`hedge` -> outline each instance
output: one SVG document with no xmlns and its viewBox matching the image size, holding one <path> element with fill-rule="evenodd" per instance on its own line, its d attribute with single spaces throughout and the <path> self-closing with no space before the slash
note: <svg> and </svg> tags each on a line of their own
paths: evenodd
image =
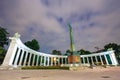
<svg viewBox="0 0 120 80">
<path fill-rule="evenodd" d="M 57 66 L 29 66 L 25 67 L 20 68 L 24 70 L 31 69 L 44 69 L 42 70 L 47 69 L 60 69 L 65 70 L 69 70 L 69 67 L 65 67 Z"/>
</svg>

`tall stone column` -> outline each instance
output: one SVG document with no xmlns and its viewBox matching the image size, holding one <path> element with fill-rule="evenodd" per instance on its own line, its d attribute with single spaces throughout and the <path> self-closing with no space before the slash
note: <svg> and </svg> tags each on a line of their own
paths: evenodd
<svg viewBox="0 0 120 80">
<path fill-rule="evenodd" d="M 70 48 L 73 53 L 75 50 L 74 40 L 73 35 L 73 31 L 71 25 L 69 23 L 69 27 L 70 37 Z"/>
<path fill-rule="evenodd" d="M 69 56 L 68 57 L 68 62 L 69 64 L 73 64 L 80 63 L 80 55 L 76 50 L 75 52 L 75 47 L 74 42 L 73 33 L 71 25 L 69 23 L 69 27 L 70 37 L 70 48 L 71 52 Z"/>
</svg>

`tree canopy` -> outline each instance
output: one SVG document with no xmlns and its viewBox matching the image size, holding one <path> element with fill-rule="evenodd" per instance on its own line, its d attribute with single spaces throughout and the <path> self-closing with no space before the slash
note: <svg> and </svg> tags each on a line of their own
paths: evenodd
<svg viewBox="0 0 120 80">
<path fill-rule="evenodd" d="M 4 45 L 7 45 L 8 43 L 8 38 L 7 38 L 9 34 L 6 30 L 7 29 L 5 29 L 0 26 L 0 64 L 2 64 L 4 58 L 6 53 L 6 51 L 4 47 Z"/>
<path fill-rule="evenodd" d="M 2 47 L 0 45 L 0 63 L 1 65 L 5 56 L 6 50 Z"/>
<path fill-rule="evenodd" d="M 92 54 L 90 53 L 92 52 L 82 49 L 78 51 L 76 51 L 80 53 L 80 55 Z"/>
<path fill-rule="evenodd" d="M 40 48 L 38 41 L 35 39 L 31 40 L 33 41 L 28 41 L 24 43 L 26 46 L 36 51 L 38 51 Z"/>
<path fill-rule="evenodd" d="M 61 55 L 61 51 L 57 50 L 53 50 L 52 53 L 54 55 Z"/>
<path fill-rule="evenodd" d="M 3 46 L 8 44 L 8 38 L 7 38 L 9 34 L 6 30 L 7 29 L 5 29 L 0 26 L 0 46 L 3 47 L 5 47 Z"/>
</svg>

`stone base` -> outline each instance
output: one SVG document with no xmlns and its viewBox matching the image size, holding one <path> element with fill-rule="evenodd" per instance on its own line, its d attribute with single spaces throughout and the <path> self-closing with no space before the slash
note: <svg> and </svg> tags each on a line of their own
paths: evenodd
<svg viewBox="0 0 120 80">
<path fill-rule="evenodd" d="M 80 56 L 75 55 L 72 55 L 68 56 L 68 63 L 72 64 L 76 63 L 80 63 Z"/>
<path fill-rule="evenodd" d="M 79 70 L 90 69 L 90 64 L 61 64 L 61 68 L 63 66 L 69 67 L 69 70 L 75 71 Z"/>
<path fill-rule="evenodd" d="M 20 67 L 14 68 L 16 67 L 10 66 L 0 66 L 0 70 L 15 70 L 18 69 L 16 70 L 22 69 Z"/>
<path fill-rule="evenodd" d="M 78 66 L 69 66 L 69 70 L 75 71 L 80 70 L 90 69 L 90 65 L 88 64 L 81 64 Z"/>
<path fill-rule="evenodd" d="M 107 65 L 96 66 L 92 66 L 89 64 L 63 64 L 60 66 L 64 66 L 69 67 L 69 70 L 74 71 L 84 70 L 89 69 L 102 69 L 111 67 L 113 67 L 109 65 L 105 66 Z"/>
<path fill-rule="evenodd" d="M 90 64 L 79 64 L 75 63 L 77 64 L 61 64 L 61 66 L 74 67 L 72 66 L 77 67 L 83 66 L 86 67 L 90 67 Z"/>
</svg>

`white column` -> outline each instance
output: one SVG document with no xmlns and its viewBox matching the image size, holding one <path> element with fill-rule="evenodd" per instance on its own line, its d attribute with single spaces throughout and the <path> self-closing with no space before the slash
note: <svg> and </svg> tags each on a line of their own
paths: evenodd
<svg viewBox="0 0 120 80">
<path fill-rule="evenodd" d="M 44 56 L 44 66 L 46 66 L 46 56 Z"/>
<path fill-rule="evenodd" d="M 47 62 L 47 66 L 49 66 L 50 57 L 48 57 Z"/>
<path fill-rule="evenodd" d="M 51 66 L 53 66 L 53 57 L 51 57 Z"/>
<path fill-rule="evenodd" d="M 54 57 L 52 57 L 52 61 L 54 67 L 55 66 Z"/>
<path fill-rule="evenodd" d="M 16 68 L 17 66 L 17 64 L 20 53 L 21 49 L 18 49 L 18 53 L 17 51 L 16 55 L 17 53 L 14 64 Z"/>
<path fill-rule="evenodd" d="M 47 66 L 47 56 L 44 58 L 46 58 L 45 61 L 45 66 Z"/>
<path fill-rule="evenodd" d="M 17 66 L 21 66 L 20 60 L 21 58 L 22 52 L 22 48 L 19 53 L 17 64 Z"/>
<path fill-rule="evenodd" d="M 56 57 L 56 62 L 58 66 L 59 64 L 59 57 Z"/>
<path fill-rule="evenodd" d="M 23 66 L 26 66 L 27 59 L 28 53 L 26 50 L 25 60 L 24 58 Z"/>
<path fill-rule="evenodd" d="M 54 61 L 56 67 L 56 57 L 54 57 L 55 60 Z"/>
<path fill-rule="evenodd" d="M 65 58 L 65 64 L 67 64 L 67 58 Z"/>
<path fill-rule="evenodd" d="M 68 64 L 68 59 L 66 58 L 65 62 L 66 60 L 66 64 Z"/>
<path fill-rule="evenodd" d="M 40 58 L 41 56 L 39 54 L 38 59 L 38 66 L 40 66 L 40 60 L 41 62 Z"/>
<path fill-rule="evenodd" d="M 36 66 L 38 66 L 39 55 L 37 55 Z"/>
<path fill-rule="evenodd" d="M 103 61 L 101 55 L 99 55 L 100 57 L 100 59 L 103 66 Z"/>
<path fill-rule="evenodd" d="M 63 64 L 66 64 L 66 58 L 64 58 L 65 63 Z"/>
<path fill-rule="evenodd" d="M 63 57 L 61 57 L 62 63 L 63 65 Z"/>
<path fill-rule="evenodd" d="M 36 66 L 34 65 L 35 63 L 35 56 L 37 55 L 33 54 L 33 57 L 32 66 Z"/>
<path fill-rule="evenodd" d="M 83 56 L 83 64 L 85 64 L 85 61 Z"/>
<path fill-rule="evenodd" d="M 112 52 L 111 55 L 112 61 L 113 59 L 113 64 L 111 65 L 118 65 L 118 62 L 115 56 L 114 52 Z"/>
<path fill-rule="evenodd" d="M 90 63 L 88 57 L 87 56 L 87 61 L 89 65 Z"/>
<path fill-rule="evenodd" d="M 96 63 L 98 66 L 98 61 L 97 56 L 95 56 Z"/>
<path fill-rule="evenodd" d="M 58 57 L 57 62 L 58 60 L 58 65 L 60 65 L 60 57 Z"/>
<path fill-rule="evenodd" d="M 32 53 L 30 53 L 28 64 L 29 67 L 30 65 Z"/>
<path fill-rule="evenodd" d="M 43 65 L 42 61 L 43 57 L 44 56 L 41 56 L 40 65 L 41 67 Z"/>
<path fill-rule="evenodd" d="M 14 65 L 14 64 L 12 64 L 13 63 L 13 61 L 16 54 L 16 51 L 17 51 L 17 45 L 15 45 L 14 49 L 11 49 L 11 45 L 7 52 L 4 61 L 2 65 Z M 13 52 L 11 50 L 13 50 Z M 10 59 L 10 62 L 9 59 Z M 13 55 L 11 56 L 11 55 Z M 11 50 L 10 49 L 11 49 Z M 12 54 L 11 54 L 12 53 Z M 11 58 L 10 58 L 11 57 Z"/>
<path fill-rule="evenodd" d="M 94 65 L 93 59 L 91 55 L 92 66 L 93 65 Z"/>
<path fill-rule="evenodd" d="M 49 57 L 49 66 L 51 66 L 51 57 Z"/>
<path fill-rule="evenodd" d="M 9 47 L 6 54 L 2 65 L 5 66 L 10 66 L 8 65 L 13 66 L 14 64 L 13 63 L 15 55 L 16 55 L 17 48 L 16 39 L 12 38 L 14 39 L 11 38 L 10 46 Z"/>
<path fill-rule="evenodd" d="M 105 61 L 106 59 L 106 64 L 109 65 L 106 55 L 104 53 Z"/>
<path fill-rule="evenodd" d="M 21 56 L 19 64 L 20 67 L 22 64 L 23 57 L 24 53 L 24 50 L 22 50 Z"/>
<path fill-rule="evenodd" d="M 109 54 L 112 65 L 114 64 L 111 54 Z"/>
<path fill-rule="evenodd" d="M 114 59 L 116 59 L 114 55 L 112 54 L 114 53 L 110 54 L 109 54 L 112 64 L 113 65 L 117 65 L 117 63 L 118 65 L 117 60 Z"/>
</svg>

